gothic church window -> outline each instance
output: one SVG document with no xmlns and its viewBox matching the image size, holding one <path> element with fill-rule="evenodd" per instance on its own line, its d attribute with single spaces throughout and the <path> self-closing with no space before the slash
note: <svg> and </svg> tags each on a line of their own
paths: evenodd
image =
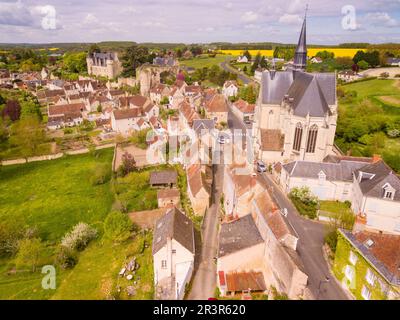
<svg viewBox="0 0 400 320">
<path fill-rule="evenodd" d="M 293 149 L 297 151 L 300 151 L 302 138 L 303 130 L 301 122 L 296 125 L 295 132 L 294 141 L 293 145 Z"/>
<path fill-rule="evenodd" d="M 307 143 L 306 152 L 309 153 L 314 153 L 315 151 L 317 138 L 318 132 L 318 127 L 317 125 L 313 125 L 309 130 L 308 138 Z"/>
</svg>

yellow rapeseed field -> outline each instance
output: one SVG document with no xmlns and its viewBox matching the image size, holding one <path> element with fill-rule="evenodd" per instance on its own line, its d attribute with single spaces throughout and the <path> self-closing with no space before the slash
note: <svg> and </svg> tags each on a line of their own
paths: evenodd
<svg viewBox="0 0 400 320">
<path fill-rule="evenodd" d="M 308 51 L 308 56 L 310 57 L 314 57 L 319 51 L 323 51 L 325 50 L 330 52 L 334 52 L 336 58 L 337 57 L 350 57 L 352 58 L 356 53 L 356 52 L 360 50 L 365 51 L 365 49 L 356 49 L 336 48 L 309 48 Z M 273 55 L 273 50 L 249 50 L 250 54 L 254 57 L 259 52 L 263 55 L 268 57 L 272 57 Z M 242 52 L 245 50 L 220 50 L 219 52 L 223 54 L 227 54 L 235 56 L 239 56 L 244 53 Z"/>
</svg>

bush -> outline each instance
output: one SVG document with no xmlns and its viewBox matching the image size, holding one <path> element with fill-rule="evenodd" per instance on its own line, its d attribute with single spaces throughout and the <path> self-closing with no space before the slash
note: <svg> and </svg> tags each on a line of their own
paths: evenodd
<svg viewBox="0 0 400 320">
<path fill-rule="evenodd" d="M 24 239 L 19 242 L 19 246 L 15 261 L 17 268 L 24 266 L 28 266 L 32 268 L 32 272 L 35 272 L 36 268 L 39 264 L 44 251 L 45 247 L 39 238 L 34 238 L 30 239 Z"/>
<path fill-rule="evenodd" d="M 115 211 L 110 213 L 109 213 L 105 220 L 104 224 L 104 228 L 105 236 L 109 239 L 115 242 L 120 243 L 126 241 L 131 235 L 133 228 L 133 224 L 127 215 L 120 212 Z"/>
<path fill-rule="evenodd" d="M 315 219 L 317 217 L 317 213 L 318 199 L 313 195 L 308 187 L 303 187 L 301 188 L 293 188 L 289 195 L 293 203 L 301 215 L 307 216 L 311 219 Z"/>
<path fill-rule="evenodd" d="M 61 246 L 62 246 L 71 250 L 76 250 L 80 251 L 84 250 L 90 241 L 97 237 L 97 230 L 91 227 L 85 223 L 78 223 L 71 231 L 64 236 L 61 242 Z"/>
<path fill-rule="evenodd" d="M 336 229 L 326 234 L 326 235 L 324 239 L 325 241 L 328 245 L 332 251 L 332 252 L 336 252 L 336 248 L 338 239 L 337 231 Z"/>
<path fill-rule="evenodd" d="M 64 134 L 72 134 L 73 133 L 73 129 L 71 128 L 64 128 L 63 130 Z"/>
<path fill-rule="evenodd" d="M 109 181 L 111 177 L 111 170 L 107 164 L 97 164 L 90 179 L 90 181 L 93 186 L 97 185 L 101 185 Z"/>
<path fill-rule="evenodd" d="M 55 263 L 61 267 L 63 269 L 69 269 L 73 268 L 76 264 L 78 259 L 77 256 L 76 251 L 75 251 L 63 246 L 60 246 L 58 251 L 56 257 Z"/>
</svg>

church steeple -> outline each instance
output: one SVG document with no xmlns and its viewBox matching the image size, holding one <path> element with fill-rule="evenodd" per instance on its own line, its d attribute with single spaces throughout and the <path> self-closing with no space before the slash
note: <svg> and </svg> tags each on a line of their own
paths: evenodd
<svg viewBox="0 0 400 320">
<path fill-rule="evenodd" d="M 294 62 L 294 70 L 299 71 L 305 71 L 307 62 L 307 52 L 306 31 L 306 23 L 308 6 L 307 5 L 306 11 L 298 43 L 295 53 Z"/>
</svg>

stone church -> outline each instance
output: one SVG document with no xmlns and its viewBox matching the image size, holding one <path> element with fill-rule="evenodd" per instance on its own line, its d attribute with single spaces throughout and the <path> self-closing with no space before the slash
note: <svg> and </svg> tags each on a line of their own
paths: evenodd
<svg viewBox="0 0 400 320">
<path fill-rule="evenodd" d="M 255 112 L 255 123 L 253 127 L 254 149 L 256 155 L 266 163 L 285 162 L 296 160 L 321 161 L 328 155 L 333 153 L 333 148 L 337 119 L 336 73 L 309 73 L 305 72 L 307 61 L 306 26 L 306 19 L 305 17 L 302 27 L 293 65 L 290 69 L 283 71 L 268 70 L 262 73 L 260 93 Z"/>
</svg>

